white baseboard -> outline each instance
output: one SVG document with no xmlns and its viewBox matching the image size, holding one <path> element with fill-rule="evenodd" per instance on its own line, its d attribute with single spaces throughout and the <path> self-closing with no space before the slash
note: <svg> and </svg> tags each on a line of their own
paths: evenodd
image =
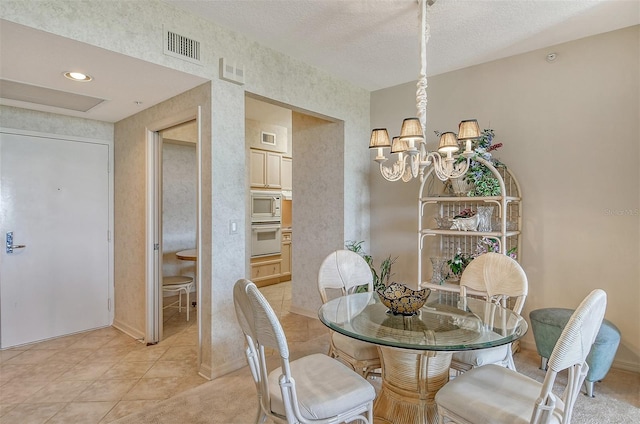
<svg viewBox="0 0 640 424">
<path fill-rule="evenodd" d="M 139 341 L 144 342 L 145 337 L 144 333 L 139 331 L 139 330 L 132 327 L 115 319 L 114 320 L 112 326 L 117 329 Z"/>
<path fill-rule="evenodd" d="M 245 357 L 242 355 L 237 358 L 221 366 L 217 366 L 214 370 L 209 364 L 200 364 L 199 375 L 209 380 L 212 380 L 230 373 L 244 367 L 248 365 Z"/>
</svg>

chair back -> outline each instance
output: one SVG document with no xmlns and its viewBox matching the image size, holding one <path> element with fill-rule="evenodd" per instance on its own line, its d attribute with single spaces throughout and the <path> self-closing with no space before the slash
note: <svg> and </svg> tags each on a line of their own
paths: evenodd
<svg viewBox="0 0 640 424">
<path fill-rule="evenodd" d="M 551 392 L 557 374 L 568 368 L 568 376 L 567 385 L 562 396 L 564 404 L 563 416 L 559 418 L 562 424 L 570 424 L 572 410 L 576 399 L 589 368 L 586 362 L 586 358 L 593 344 L 598 333 L 605 314 L 607 301 L 605 292 L 599 288 L 591 292 L 581 303 L 572 315 L 563 330 L 548 360 L 548 368 L 540 395 L 536 404 L 531 423 L 544 423 L 555 406 L 555 397 Z"/>
<path fill-rule="evenodd" d="M 289 373 L 288 360 L 289 353 L 284 332 L 276 316 L 268 302 L 260 292 L 254 283 L 245 279 L 239 279 L 234 286 L 234 305 L 237 319 L 244 334 L 247 342 L 246 354 L 250 369 L 255 383 L 261 410 L 271 417 L 271 398 L 269 388 L 268 372 L 266 364 L 265 347 L 277 349 L 286 367 L 287 373 Z"/>
<path fill-rule="evenodd" d="M 321 264 L 318 274 L 318 286 L 323 304 L 329 300 L 328 293 L 329 289 L 339 290 L 341 295 L 349 294 L 358 286 L 366 285 L 368 293 L 373 291 L 373 278 L 371 270 L 366 261 L 357 253 L 347 250 L 336 250 L 328 255 Z"/>
<path fill-rule="evenodd" d="M 488 300 L 498 302 L 506 307 L 506 299 L 511 298 L 516 299 L 511 309 L 520 315 L 528 293 L 528 282 L 526 274 L 518 262 L 506 255 L 494 252 L 490 252 L 481 255 L 471 261 L 467 266 L 462 274 L 460 282 L 461 294 L 466 295 L 468 289 L 486 293 Z"/>
</svg>

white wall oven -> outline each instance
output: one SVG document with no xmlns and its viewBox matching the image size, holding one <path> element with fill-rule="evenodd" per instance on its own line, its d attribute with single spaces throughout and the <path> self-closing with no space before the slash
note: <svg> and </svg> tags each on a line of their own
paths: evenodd
<svg viewBox="0 0 640 424">
<path fill-rule="evenodd" d="M 276 255 L 281 253 L 281 223 L 267 222 L 265 223 L 252 223 L 251 230 L 251 256 L 253 257 L 271 255 Z"/>
<path fill-rule="evenodd" d="M 251 191 L 251 202 L 250 206 L 251 210 L 251 219 L 252 223 L 264 223 L 269 222 L 276 223 L 281 223 L 281 200 L 282 196 L 280 192 L 258 191 Z"/>
</svg>

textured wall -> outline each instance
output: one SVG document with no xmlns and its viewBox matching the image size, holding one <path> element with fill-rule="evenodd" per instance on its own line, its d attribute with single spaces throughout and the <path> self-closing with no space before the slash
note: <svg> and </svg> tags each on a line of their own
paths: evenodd
<svg viewBox="0 0 640 424">
<path fill-rule="evenodd" d="M 340 213 L 341 218 L 331 223 L 331 232 L 343 233 L 345 239 L 369 239 L 368 159 L 366 151 L 369 134 L 369 93 L 296 60 L 157 0 L 130 1 L 86 2 L 91 7 L 78 7 L 79 1 L 0 1 L 0 16 L 9 20 L 151 62 L 212 79 L 211 97 L 212 109 L 206 113 L 201 157 L 202 177 L 201 275 L 202 279 L 202 367 L 211 367 L 211 375 L 218 375 L 243 365 L 242 345 L 230 300 L 234 281 L 249 274 L 249 257 L 245 235 L 229 235 L 229 221 L 235 220 L 248 226 L 247 205 L 248 169 L 245 165 L 247 152 L 239 148 L 244 138 L 244 102 L 245 92 L 273 100 L 294 110 L 343 122 L 343 129 L 333 141 L 341 147 L 324 153 L 321 143 L 310 155 L 337 154 L 336 160 L 344 164 L 336 172 L 343 175 L 342 186 L 336 188 L 343 196 L 339 206 L 327 203 L 320 206 L 326 214 Z M 126 165 L 122 178 L 116 181 L 116 204 L 120 211 L 120 229 L 132 237 L 116 247 L 116 292 L 120 288 L 121 318 L 141 329 L 144 325 L 143 288 L 140 283 L 144 278 L 143 236 L 144 228 L 144 148 L 139 140 L 142 121 L 126 131 L 135 136 L 117 144 L 118 163 Z M 163 24 L 175 31 L 202 42 L 203 65 L 192 64 L 163 54 L 161 46 Z M 245 64 L 246 85 L 238 86 L 218 79 L 220 57 Z M 292 303 L 304 309 L 308 298 L 318 297 L 315 276 L 310 279 L 296 279 L 297 286 Z M 326 252 L 295 248 L 293 263 L 319 264 Z M 315 183 L 327 177 L 322 170 L 314 166 L 311 178 Z M 344 239 L 331 244 L 341 248 Z M 301 214 L 298 218 L 315 225 Z M 147 118 L 157 117 L 155 109 Z M 116 303 L 116 316 L 120 307 Z"/>
<path fill-rule="evenodd" d="M 293 148 L 293 172 L 296 177 L 293 182 L 293 190 L 295 197 L 293 203 L 293 224 L 292 241 L 294 256 L 292 274 L 295 280 L 309 282 L 309 284 L 292 284 L 292 296 L 298 300 L 293 306 L 293 311 L 313 316 L 321 304 L 317 286 L 317 273 L 322 262 L 329 253 L 344 246 L 344 206 L 343 175 L 341 171 L 343 167 L 340 139 L 344 130 L 342 122 L 336 123 L 294 112 L 292 124 L 295 137 Z M 317 154 L 321 150 L 325 155 Z"/>
<path fill-rule="evenodd" d="M 163 275 L 194 275 L 195 267 L 194 262 L 179 260 L 175 254 L 181 250 L 195 248 L 196 244 L 197 218 L 197 153 L 195 144 L 190 145 L 169 143 L 164 141 L 162 149 L 162 229 Z"/>
<path fill-rule="evenodd" d="M 603 288 L 608 294 L 607 318 L 620 328 L 623 337 L 615 365 L 640 370 L 640 313 L 637 304 L 640 294 L 640 223 L 639 126 L 640 27 L 636 26 L 433 77 L 429 81 L 428 126 L 427 135 L 434 150 L 436 140 L 432 130 L 455 130 L 461 119 L 477 118 L 482 128 L 494 128 L 497 142 L 505 143 L 496 155 L 510 167 L 521 184 L 523 196 L 523 244 L 521 262 L 528 276 L 530 289 L 524 312 L 525 318 L 532 309 L 554 306 L 574 308 L 595 287 Z M 378 259 L 390 254 L 400 256 L 395 272 L 398 280 L 415 281 L 417 273 L 417 247 L 416 240 L 418 183 L 388 183 L 379 175 L 377 164 L 372 162 L 372 251 Z M 412 83 L 372 93 L 372 127 L 389 127 L 390 133 L 398 131 L 403 116 L 413 116 L 415 87 Z M 545 56 L 554 51 L 559 56 L 554 63 L 545 62 Z M 531 330 L 523 341 L 531 347 L 533 340 Z"/>
<path fill-rule="evenodd" d="M 145 248 L 146 244 L 146 216 L 145 212 L 146 186 L 147 129 L 152 125 L 156 125 L 167 118 L 186 111 L 195 111 L 199 105 L 205 111 L 210 112 L 210 84 L 207 83 L 116 123 L 115 128 L 115 269 L 115 320 L 117 325 L 145 334 L 146 320 L 145 300 L 146 296 Z M 210 120 L 203 119 L 202 125 L 205 126 Z"/>
<path fill-rule="evenodd" d="M 41 132 L 55 134 L 89 138 L 103 140 L 112 140 L 113 136 L 114 128 L 113 124 L 99 121 L 77 118 L 13 107 L 0 105 L 0 126 L 8 128 Z"/>
</svg>

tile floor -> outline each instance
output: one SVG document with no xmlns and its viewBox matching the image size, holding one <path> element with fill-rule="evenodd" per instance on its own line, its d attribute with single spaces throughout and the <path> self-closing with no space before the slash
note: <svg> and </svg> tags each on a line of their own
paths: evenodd
<svg viewBox="0 0 640 424">
<path fill-rule="evenodd" d="M 165 340 L 155 346 L 146 347 L 115 329 L 108 328 L 61 338 L 14 349 L 0 351 L 0 424 L 63 423 L 84 424 L 107 423 L 139 411 L 206 382 L 196 371 L 197 328 L 194 309 L 191 321 L 187 324 L 184 310 L 182 315 L 176 313 L 165 317 Z M 317 320 L 290 313 L 291 296 L 290 283 L 283 283 L 262 288 L 261 290 L 276 312 L 285 331 L 293 358 L 326 350 L 327 338 L 318 336 L 328 334 L 328 329 Z M 640 408 L 640 375 L 612 368 L 604 382 L 596 385 L 596 400 L 599 393 Z M 542 371 L 537 370 L 539 358 L 535 352 L 523 351 L 515 358 L 519 368 L 527 362 L 542 376 Z M 227 402 L 217 413 L 222 422 L 238 413 Z M 581 408 L 588 408 L 594 401 L 580 396 Z M 221 378 L 234 379 L 243 369 Z M 248 384 L 248 392 L 253 396 L 253 386 Z M 223 389 L 217 385 L 210 388 L 214 391 Z M 247 413 L 253 417 L 253 408 Z"/>
<path fill-rule="evenodd" d="M 164 310 L 164 340 L 155 346 L 145 346 L 123 333 L 111 327 L 0 351 L 0 424 L 49 424 L 64 423 L 101 424 L 113 421 L 204 383 L 206 379 L 197 374 L 197 317 L 196 308 L 191 309 L 188 323 L 184 308 L 181 313 L 172 308 Z M 288 319 L 291 300 L 290 283 L 282 283 L 261 289 L 279 316 L 291 344 L 301 343 L 308 340 L 310 331 L 315 335 L 326 329 L 319 321 L 301 317 Z M 174 299 L 166 297 L 165 304 Z"/>
<path fill-rule="evenodd" d="M 123 333 L 111 327 L 0 351 L 0 423 L 48 423 L 78 423 L 89 424 L 110 422 L 208 381 L 197 374 L 197 319 L 196 308 L 191 309 L 188 323 L 184 308 L 181 313 L 171 308 L 165 310 L 164 323 L 164 340 L 155 346 L 145 346 Z"/>
</svg>

